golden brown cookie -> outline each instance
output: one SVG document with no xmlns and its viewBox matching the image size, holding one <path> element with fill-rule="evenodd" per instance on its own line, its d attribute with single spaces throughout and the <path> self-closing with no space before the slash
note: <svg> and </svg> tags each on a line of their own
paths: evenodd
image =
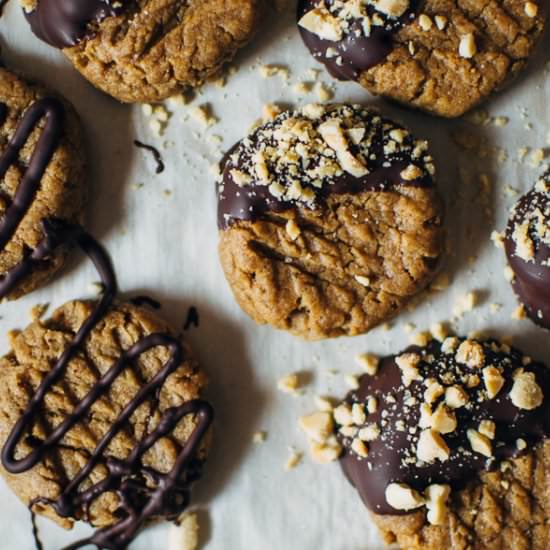
<svg viewBox="0 0 550 550">
<path fill-rule="evenodd" d="M 231 150 L 224 165 L 219 191 L 220 258 L 227 279 L 239 304 L 257 323 L 267 323 L 308 339 L 317 339 L 363 333 L 394 315 L 433 279 L 442 251 L 442 205 L 433 180 L 435 169 L 425 141 L 415 139 L 406 129 L 361 106 L 335 105 L 330 106 L 308 105 L 298 111 L 285 113 L 255 131 Z"/>
<path fill-rule="evenodd" d="M 399 354 L 382 359 L 376 369 L 360 378 L 359 384 L 332 413 L 334 429 L 342 450 L 340 460 L 344 472 L 370 511 L 386 542 L 407 550 L 474 549 L 544 549 L 550 542 L 550 461 L 550 372 L 544 365 L 497 341 L 450 337 L 441 342 L 434 340 L 424 347 L 413 346 Z"/>
<path fill-rule="evenodd" d="M 365 2 L 354 0 L 299 0 L 298 23 L 303 40 L 315 58 L 324 64 L 332 75 L 339 79 L 357 81 L 369 91 L 444 117 L 458 117 L 504 86 L 526 65 L 543 31 L 546 7 L 530 0 L 469 0 L 465 2 L 454 0 L 381 0 L 377 2 Z"/>
<path fill-rule="evenodd" d="M 84 2 L 73 0 L 22 0 L 28 19 L 35 34 L 49 44 L 62 49 L 76 68 L 95 86 L 123 102 L 155 102 L 176 94 L 185 88 L 198 86 L 219 70 L 224 63 L 231 59 L 238 49 L 246 44 L 258 28 L 264 9 L 265 0 L 193 0 L 187 3 L 176 0 L 126 0 L 119 2 L 108 0 L 91 0 Z"/>
<path fill-rule="evenodd" d="M 51 218 L 73 222 L 82 221 L 86 194 L 85 179 L 85 161 L 79 121 L 72 107 L 64 100 L 39 86 L 29 84 L 4 68 L 0 69 L 0 298 L 14 299 L 44 284 L 63 263 L 66 253 L 63 247 L 57 249 L 54 254 L 40 262 L 31 262 L 30 257 L 45 237 L 43 222 Z"/>
<path fill-rule="evenodd" d="M 46 380 L 56 369 L 61 356 L 68 351 L 99 305 L 95 302 L 73 301 L 58 308 L 48 320 L 34 322 L 11 338 L 11 351 L 0 360 L 0 383 L 6 390 L 0 405 L 0 443 L 2 447 L 2 474 L 11 488 L 33 512 L 46 515 L 68 529 L 76 519 L 83 519 L 97 528 L 95 543 L 126 544 L 134 534 L 128 531 L 129 525 L 137 527 L 138 516 L 143 510 L 146 520 L 177 517 L 188 502 L 190 485 L 200 476 L 210 443 L 207 431 L 211 412 L 206 403 L 197 400 L 206 380 L 188 346 L 180 342 L 168 325 L 149 310 L 126 303 L 113 303 L 103 314 L 49 389 L 33 414 L 29 416 L 33 400 Z M 74 423 L 59 439 L 55 439 L 56 429 L 68 422 Z M 135 408 L 126 422 L 119 421 L 131 405 Z M 122 361 L 123 365 L 114 378 L 106 382 L 109 375 Z M 172 480 L 177 464 L 184 464 L 181 472 Z M 100 449 L 104 437 L 110 438 L 105 448 Z M 161 484 L 167 491 L 159 494 Z M 18 434 L 18 422 L 24 422 Z"/>
</svg>

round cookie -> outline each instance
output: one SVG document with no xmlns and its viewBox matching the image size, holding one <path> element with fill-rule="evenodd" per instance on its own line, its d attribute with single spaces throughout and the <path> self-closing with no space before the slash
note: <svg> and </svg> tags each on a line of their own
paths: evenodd
<svg viewBox="0 0 550 550">
<path fill-rule="evenodd" d="M 10 487 L 34 513 L 45 515 L 69 529 L 75 520 L 85 520 L 100 530 L 87 542 L 110 548 L 125 548 L 143 522 L 177 517 L 188 503 L 191 484 L 200 477 L 210 442 L 208 428 L 212 414 L 209 405 L 197 399 L 206 380 L 188 346 L 180 342 L 168 325 L 149 310 L 127 303 L 112 303 L 97 322 L 40 402 L 33 416 L 28 412 L 41 387 L 54 371 L 61 356 L 74 345 L 79 333 L 100 306 L 96 302 L 72 301 L 58 308 L 49 320 L 34 322 L 11 338 L 11 351 L 0 360 L 0 381 L 8 389 L 0 405 L 0 443 L 2 447 L 2 474 Z M 106 382 L 102 393 L 100 381 L 121 361 L 125 364 L 116 377 Z M 51 441 L 60 425 L 74 421 L 74 425 L 57 440 Z M 119 421 L 130 404 L 138 406 L 125 422 Z M 106 448 L 98 451 L 104 438 L 111 436 Z M 17 422 L 24 422 L 18 434 Z M 77 413 L 84 402 L 85 410 Z M 182 470 L 176 477 L 176 467 Z"/>
<path fill-rule="evenodd" d="M 303 40 L 312 54 L 336 79 L 356 81 L 369 91 L 444 117 L 458 117 L 474 107 L 492 93 L 501 88 L 524 67 L 542 34 L 545 16 L 534 2 L 523 0 L 491 0 L 487 2 L 459 2 L 455 0 L 381 0 L 374 2 L 355 0 L 298 0 L 298 24 Z"/>
<path fill-rule="evenodd" d="M 513 271 L 512 286 L 520 302 L 524 307 L 527 314 L 533 321 L 543 327 L 550 329 L 550 174 L 547 174 L 537 182 L 534 188 L 520 199 L 513 209 L 507 228 L 505 238 L 505 249 L 509 265 Z"/>
<path fill-rule="evenodd" d="M 108 0 L 90 0 L 84 3 L 73 0 L 22 0 L 32 30 L 40 38 L 54 47 L 61 48 L 77 70 L 95 86 L 122 102 L 156 102 L 180 92 L 185 88 L 198 86 L 219 70 L 224 63 L 231 59 L 238 49 L 247 43 L 259 26 L 265 4 L 264 0 L 194 0 L 187 2 L 172 0 L 126 0 L 119 2 Z"/>
<path fill-rule="evenodd" d="M 62 265 L 66 255 L 66 249 L 60 246 L 52 255 L 40 262 L 29 263 L 29 259 L 45 237 L 43 221 L 54 219 L 77 222 L 82 220 L 86 195 L 85 180 L 85 163 L 80 125 L 76 113 L 66 101 L 40 87 L 26 83 L 19 77 L 0 66 L 0 299 L 15 299 L 44 284 Z"/>
<path fill-rule="evenodd" d="M 450 337 L 442 342 L 433 340 L 425 347 L 410 346 L 404 353 L 381 359 L 377 373 L 362 375 L 359 384 L 333 412 L 335 431 L 342 446 L 341 464 L 344 472 L 370 511 L 386 542 L 408 550 L 439 550 L 443 548 L 546 548 L 550 542 L 550 532 L 546 526 L 550 517 L 550 479 L 547 475 L 550 457 L 550 371 L 517 350 L 493 340 L 482 341 Z"/>
<path fill-rule="evenodd" d="M 227 156 L 218 192 L 219 246 L 220 259 L 227 279 L 240 306 L 259 324 L 267 323 L 309 340 L 363 333 L 394 315 L 435 276 L 443 245 L 442 204 L 434 185 L 434 166 L 425 141 L 417 140 L 404 128 L 382 117 L 375 111 L 356 105 L 308 105 L 298 111 L 283 113 L 237 144 Z"/>
</svg>

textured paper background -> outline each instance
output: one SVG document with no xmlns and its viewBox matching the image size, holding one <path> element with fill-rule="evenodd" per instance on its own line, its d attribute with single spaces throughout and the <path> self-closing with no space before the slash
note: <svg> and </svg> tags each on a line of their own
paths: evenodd
<svg viewBox="0 0 550 550">
<path fill-rule="evenodd" d="M 163 139 L 155 139 L 140 108 L 120 105 L 95 90 L 72 69 L 60 53 L 34 39 L 15 1 L 10 4 L 0 22 L 1 55 L 8 66 L 43 82 L 67 96 L 75 105 L 85 125 L 90 161 L 89 229 L 106 245 L 115 263 L 121 289 L 128 294 L 150 294 L 163 303 L 162 315 L 181 327 L 190 304 L 199 307 L 201 325 L 187 333 L 212 381 L 209 393 L 218 413 L 214 445 L 204 478 L 196 487 L 195 502 L 199 510 L 203 542 L 209 550 L 375 550 L 382 547 L 366 511 L 336 465 L 314 466 L 306 455 L 303 463 L 289 473 L 283 469 L 291 446 L 306 452 L 306 443 L 295 425 L 298 416 L 314 409 L 312 396 L 317 393 L 341 396 L 346 390 L 342 374 L 357 371 L 353 356 L 366 350 L 381 354 L 400 351 L 409 341 L 403 325 L 411 321 L 421 330 L 438 321 L 451 319 L 453 304 L 467 291 L 477 289 L 481 305 L 456 323 L 458 332 L 489 328 L 493 334 L 516 335 L 516 342 L 536 357 L 550 359 L 548 335 L 527 321 L 514 321 L 509 317 L 517 304 L 503 276 L 504 256 L 489 240 L 492 229 L 502 229 L 514 198 L 504 192 L 508 185 L 519 191 L 528 189 L 543 170 L 517 160 L 518 147 L 540 148 L 548 145 L 550 85 L 545 67 L 550 41 L 547 37 L 534 63 L 517 83 L 486 105 L 491 115 L 509 116 L 511 122 L 504 128 L 443 121 L 386 104 L 370 96 L 355 84 L 338 84 L 336 98 L 381 105 L 385 112 L 408 124 L 418 136 L 430 137 L 439 170 L 439 182 L 448 206 L 449 255 L 445 267 L 453 283 L 447 290 L 428 296 L 417 308 L 400 316 L 389 331 L 378 328 L 366 336 L 318 343 L 304 343 L 288 335 L 254 325 L 235 305 L 217 262 L 216 200 L 209 165 L 221 155 L 208 136 L 223 136 L 223 149 L 245 134 L 265 103 L 276 101 L 286 105 L 317 100 L 314 92 L 302 98 L 292 89 L 309 68 L 319 68 L 305 50 L 294 27 L 292 10 L 268 22 L 254 42 L 237 57 L 238 71 L 223 89 L 206 86 L 192 105 L 210 102 L 220 122 L 206 131 L 194 120 L 181 121 L 191 107 L 168 108 L 174 112 Z M 53 284 L 20 301 L 0 306 L 0 333 L 28 324 L 28 309 L 35 303 L 61 304 L 67 300 L 90 295 L 89 283 L 98 279 L 91 265 L 77 254 Z M 29 550 L 33 548 L 28 511 L 0 481 L 0 549 Z M 504 147 L 510 159 L 500 164 L 494 157 L 456 149 L 450 134 L 460 128 L 487 140 L 487 148 Z M 276 391 L 277 378 L 292 371 L 306 371 L 311 381 L 302 397 L 294 398 Z M 46 520 L 39 522 L 46 549 L 56 549 L 86 532 L 82 526 L 67 534 Z M 168 169 L 161 176 L 155 175 L 152 157 L 131 145 L 135 137 L 159 146 L 166 141 L 175 144 L 163 152 Z M 167 524 L 147 531 L 131 546 L 136 549 L 167 549 Z M 291 70 L 290 82 L 261 78 L 257 67 L 266 63 L 286 64 Z M 484 216 L 478 176 L 489 174 L 493 187 L 487 198 L 494 211 L 494 220 Z M 253 445 L 252 434 L 259 429 L 268 431 L 267 442 Z M 490 304 L 496 302 L 504 307 L 492 315 Z M 323 71 L 319 80 L 336 85 Z M 6 338 L 1 338 L 1 352 L 7 351 Z M 137 182 L 145 184 L 140 190 L 132 190 Z"/>
</svg>

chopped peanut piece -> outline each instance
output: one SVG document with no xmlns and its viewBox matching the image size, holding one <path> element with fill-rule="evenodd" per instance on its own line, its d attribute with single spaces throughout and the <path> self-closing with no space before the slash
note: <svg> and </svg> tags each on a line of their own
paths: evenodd
<svg viewBox="0 0 550 550">
<path fill-rule="evenodd" d="M 400 483 L 390 483 L 386 488 L 385 493 L 385 497 L 388 504 L 393 508 L 397 510 L 402 510 L 406 511 L 418 508 L 424 505 L 425 501 L 418 492 L 410 488 L 408 485 Z"/>
</svg>

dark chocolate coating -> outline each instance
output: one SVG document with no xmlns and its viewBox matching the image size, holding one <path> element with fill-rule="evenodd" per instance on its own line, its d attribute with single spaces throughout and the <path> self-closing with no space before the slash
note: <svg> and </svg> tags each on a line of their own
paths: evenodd
<svg viewBox="0 0 550 550">
<path fill-rule="evenodd" d="M 491 351 L 485 348 L 486 365 L 503 366 L 505 383 L 496 398 L 480 403 L 473 399 L 469 401 L 474 404 L 471 411 L 464 407 L 454 410 L 458 424 L 455 431 L 443 436 L 451 452 L 449 460 L 422 466 L 415 462 L 405 464 L 401 460 L 416 453 L 411 448 L 409 429 L 421 430 L 418 425 L 420 415 L 419 408 L 426 387 L 422 380 L 412 382 L 409 388 L 404 388 L 401 381 L 401 372 L 393 356 L 382 359 L 376 376 L 362 375 L 359 389 L 348 393 L 345 403 L 364 403 L 368 395 L 376 397 L 379 403 L 377 412 L 368 414 L 367 423 L 375 422 L 380 425 L 383 420 L 387 423 L 379 438 L 368 443 L 369 450 L 367 458 L 361 458 L 349 448 L 351 441 L 339 435 L 344 447 L 341 463 L 344 473 L 359 493 L 366 506 L 377 514 L 400 514 L 407 513 L 393 508 L 386 502 L 385 489 L 392 482 L 404 483 L 419 491 L 434 483 L 449 484 L 453 488 L 461 488 L 481 470 L 495 467 L 500 460 L 517 455 L 516 440 L 523 437 L 528 449 L 550 433 L 550 371 L 542 364 L 533 362 L 526 366 L 522 364 L 523 355 L 517 350 L 506 351 Z M 508 396 L 513 383 L 512 376 L 514 369 L 522 367 L 535 374 L 537 382 L 543 390 L 545 397 L 542 405 L 534 410 L 522 410 L 515 407 Z M 421 354 L 424 358 L 432 353 L 435 359 L 431 365 L 423 361 L 419 367 L 423 378 L 438 378 L 446 372 L 453 372 L 457 364 L 453 355 L 442 354 L 440 343 L 434 340 L 425 348 L 411 347 L 405 351 Z M 494 458 L 490 460 L 476 452 L 464 453 L 459 451 L 460 447 L 470 451 L 470 445 L 466 435 L 468 429 L 478 429 L 480 420 L 493 420 L 496 424 L 496 434 L 493 444 Z M 460 371 L 480 375 L 481 369 L 460 364 Z M 413 406 L 405 407 L 404 400 L 411 395 L 419 401 Z M 392 394 L 396 403 L 385 403 L 383 395 Z M 404 421 L 405 431 L 395 429 L 395 421 Z M 462 386 L 471 397 L 476 391 Z M 434 411 L 442 397 L 433 405 Z"/>
<path fill-rule="evenodd" d="M 550 192 L 543 193 L 533 189 L 520 199 L 514 208 L 514 212 L 509 221 L 506 232 L 505 249 L 509 264 L 515 275 L 512 285 L 513 289 L 519 300 L 525 307 L 526 312 L 531 319 L 540 326 L 550 329 L 550 246 L 539 239 L 534 232 L 530 232 L 534 247 L 534 258 L 529 262 L 516 255 L 516 244 L 512 237 L 516 225 L 522 223 L 530 212 L 537 208 L 543 213 L 546 224 L 550 226 Z M 550 180 L 549 176 L 545 177 Z"/>
<path fill-rule="evenodd" d="M 65 115 L 64 107 L 58 99 L 46 97 L 38 100 L 27 109 L 14 134 L 0 157 L 0 179 L 4 178 L 9 168 L 17 161 L 19 153 L 32 133 L 44 117 L 45 121 L 44 128 L 25 172 L 18 186 L 13 200 L 0 221 L 0 249 L 4 248 L 13 236 L 19 224 L 31 205 L 46 169 L 62 138 Z M 6 297 L 17 285 L 24 278 L 29 275 L 32 270 L 37 264 L 39 255 L 43 261 L 46 257 L 42 251 L 33 251 L 29 256 L 9 272 L 2 275 L 0 281 L 0 299 Z M 0 125 L 5 122 L 7 114 L 7 108 L 4 104 L 0 104 Z"/>
<path fill-rule="evenodd" d="M 59 516 L 76 518 L 82 509 L 86 514 L 93 501 L 106 492 L 117 491 L 121 501 L 119 521 L 111 526 L 99 529 L 91 537 L 68 546 L 70 550 L 90 545 L 115 550 L 127 547 L 142 526 L 153 518 L 176 518 L 189 503 L 190 484 L 194 479 L 191 466 L 195 453 L 212 421 L 214 411 L 206 401 L 194 400 L 166 410 L 155 429 L 144 437 L 124 461 L 106 455 L 109 444 L 126 423 L 136 409 L 147 399 L 156 398 L 167 378 L 183 362 L 184 354 L 180 341 L 169 334 L 150 334 L 127 350 L 101 378 L 75 408 L 73 412 L 25 457 L 16 459 L 16 446 L 39 417 L 42 405 L 51 387 L 62 379 L 65 369 L 96 325 L 108 311 L 116 297 L 117 287 L 116 278 L 109 259 L 101 245 L 79 227 L 53 221 L 45 222 L 46 237 L 34 253 L 40 258 L 49 254 L 62 243 L 75 243 L 89 256 L 99 273 L 104 287 L 104 293 L 94 310 L 44 379 L 10 433 L 1 452 L 3 466 L 10 473 L 19 474 L 31 469 L 59 446 L 67 432 L 86 417 L 91 407 L 110 387 L 122 371 L 127 368 L 139 356 L 155 346 L 166 346 L 170 351 L 171 357 L 151 380 L 145 384 L 126 406 L 91 454 L 88 462 L 73 479 L 68 482 L 57 499 L 37 498 L 30 506 L 39 503 L 52 506 Z M 164 474 L 142 465 L 141 459 L 157 440 L 171 432 L 183 417 L 191 414 L 197 416 L 197 426 L 181 450 L 171 471 Z M 107 476 L 84 490 L 79 489 L 101 460 L 108 470 Z"/>
<path fill-rule="evenodd" d="M 400 18 L 390 18 L 376 11 L 374 5 L 369 3 L 364 6 L 371 17 L 375 13 L 384 20 L 384 26 L 372 26 L 370 36 L 365 36 L 362 31 L 362 24 L 356 20 L 352 20 L 348 30 L 340 41 L 333 41 L 323 39 L 299 25 L 299 31 L 304 43 L 316 60 L 323 63 L 332 76 L 343 81 L 357 80 L 363 72 L 384 61 L 393 49 L 393 42 L 392 35 L 415 17 L 414 11 L 410 8 Z M 319 0 L 299 0 L 297 14 L 298 21 L 307 13 L 319 5 Z M 338 53 L 331 57 L 326 57 L 326 52 L 330 47 Z M 333 4 L 333 0 L 324 0 L 328 9 Z M 341 56 L 342 64 L 337 63 L 337 58 Z"/>
<path fill-rule="evenodd" d="M 59 49 L 71 47 L 88 37 L 92 32 L 90 25 L 99 23 L 108 17 L 116 16 L 124 10 L 130 0 L 39 0 L 35 10 L 26 14 L 27 19 L 34 34 L 43 41 Z"/>
<path fill-rule="evenodd" d="M 383 129 L 384 124 L 395 130 L 401 127 L 382 117 L 376 112 L 355 106 L 349 106 L 360 119 L 367 131 L 373 126 L 373 119 L 380 119 L 382 124 L 378 125 L 369 151 L 373 155 L 366 160 L 370 173 L 361 177 L 356 177 L 343 170 L 340 175 L 333 177 L 320 188 L 305 183 L 303 170 L 296 177 L 304 187 L 311 189 L 315 194 L 315 206 L 319 206 L 332 194 L 355 194 L 367 191 L 387 191 L 401 185 L 412 185 L 428 187 L 434 185 L 433 179 L 426 171 L 420 179 L 405 181 L 400 174 L 410 164 L 422 166 L 424 159 L 428 157 L 428 153 L 417 159 L 412 159 L 410 152 L 398 152 L 388 155 L 384 153 L 384 146 L 389 138 L 389 132 Z M 218 191 L 218 228 L 225 231 L 237 220 L 254 221 L 269 212 L 280 212 L 297 206 L 297 202 L 276 198 L 270 192 L 268 186 L 254 181 L 245 187 L 241 187 L 235 183 L 230 173 L 233 168 L 239 169 L 250 160 L 250 153 L 247 149 L 243 140 L 235 145 L 225 156 L 221 163 L 222 171 L 222 184 Z M 253 148 L 258 146 L 258 134 L 265 129 L 276 129 L 287 119 L 296 113 L 286 112 L 254 131 L 247 139 L 251 143 Z M 331 118 L 333 112 L 329 110 L 320 120 L 314 122 L 318 125 Z M 412 148 L 415 137 L 410 134 L 405 139 L 405 144 Z M 351 145 L 351 150 L 355 155 L 358 151 L 357 145 Z M 235 154 L 239 157 L 236 164 L 232 159 Z"/>
</svg>

